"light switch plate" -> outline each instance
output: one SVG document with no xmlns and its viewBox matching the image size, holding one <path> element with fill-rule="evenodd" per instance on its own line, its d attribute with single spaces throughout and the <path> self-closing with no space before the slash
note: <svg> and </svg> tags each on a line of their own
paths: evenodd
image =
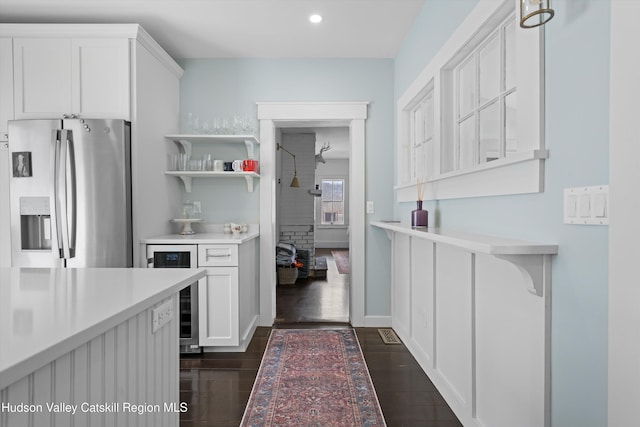
<svg viewBox="0 0 640 427">
<path fill-rule="evenodd" d="M 366 204 L 366 213 L 369 214 L 373 214 L 375 211 L 374 206 L 374 202 L 372 201 L 367 201 Z"/>
<path fill-rule="evenodd" d="M 602 185 L 600 186 L 582 187 L 568 188 L 564 190 L 564 224 L 589 225 L 609 225 L 609 185 Z"/>
</svg>

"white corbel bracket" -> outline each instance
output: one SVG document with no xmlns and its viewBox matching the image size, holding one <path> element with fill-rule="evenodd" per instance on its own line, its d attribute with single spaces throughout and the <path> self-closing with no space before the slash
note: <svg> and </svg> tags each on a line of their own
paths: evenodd
<svg viewBox="0 0 640 427">
<path fill-rule="evenodd" d="M 254 154 L 255 156 L 254 145 L 254 144 L 252 140 L 247 139 L 247 140 L 244 141 L 246 147 L 247 153 L 247 158 L 250 159 L 255 159 Z"/>
<path fill-rule="evenodd" d="M 182 139 L 180 140 L 175 141 L 180 148 L 182 149 L 181 151 L 186 154 L 188 158 L 190 158 L 192 154 L 192 144 L 191 142 L 187 140 Z"/>
<path fill-rule="evenodd" d="M 544 295 L 544 291 L 549 283 L 551 278 L 550 273 L 551 272 L 550 265 L 551 262 L 550 255 L 533 254 L 523 255 L 512 255 L 494 254 L 495 257 L 509 262 L 518 268 L 522 275 L 524 285 L 531 294 L 541 297 Z"/>
</svg>

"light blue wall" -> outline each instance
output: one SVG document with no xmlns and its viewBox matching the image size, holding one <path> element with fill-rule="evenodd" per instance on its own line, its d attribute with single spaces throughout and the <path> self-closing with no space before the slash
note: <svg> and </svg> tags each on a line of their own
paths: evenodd
<svg viewBox="0 0 640 427">
<path fill-rule="evenodd" d="M 376 203 L 376 214 L 367 216 L 367 221 L 393 216 L 393 164 L 389 160 L 394 156 L 394 94 L 393 61 L 388 59 L 199 59 L 179 61 L 185 72 L 181 80 L 181 109 L 184 127 L 186 114 L 190 112 L 201 119 L 210 121 L 215 116 L 229 116 L 240 114 L 256 115 L 256 102 L 282 101 L 370 101 L 366 126 L 366 198 Z M 194 180 L 193 192 L 183 197 L 202 201 L 205 221 L 218 223 L 233 221 L 259 223 L 259 182 L 254 193 L 247 193 L 243 180 Z M 389 315 L 389 296 L 390 256 L 388 239 L 367 227 L 366 290 L 365 313 L 372 316 Z M 213 151 L 214 157 L 232 159 L 242 156 L 242 150 L 217 148 Z M 210 152 L 209 148 L 198 148 L 203 152 Z"/>
<path fill-rule="evenodd" d="M 427 209 L 437 212 L 442 227 L 465 230 L 559 244 L 559 253 L 553 260 L 552 295 L 552 426 L 602 427 L 607 424 L 607 310 L 608 228 L 601 226 L 572 226 L 563 224 L 563 188 L 608 184 L 609 80 L 609 28 L 610 2 L 600 0 L 557 0 L 552 3 L 557 16 L 546 25 L 546 83 L 545 124 L 546 144 L 551 156 L 546 162 L 545 190 L 542 194 L 461 199 L 428 204 Z M 460 10 L 470 11 L 478 0 L 428 0 L 397 58 L 395 76 L 396 99 L 402 94 L 437 50 L 433 50 L 433 39 L 444 40 L 464 17 Z M 413 204 L 403 203 L 396 206 L 396 215 L 403 218 L 408 216 Z"/>
</svg>

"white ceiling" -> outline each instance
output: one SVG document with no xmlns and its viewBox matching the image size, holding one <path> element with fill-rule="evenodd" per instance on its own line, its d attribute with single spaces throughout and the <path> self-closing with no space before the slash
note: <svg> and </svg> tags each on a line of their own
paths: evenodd
<svg viewBox="0 0 640 427">
<path fill-rule="evenodd" d="M 0 0 L 0 22 L 60 23 L 139 23 L 175 58 L 230 58 L 234 57 L 269 58 L 390 58 L 394 57 L 425 0 Z M 317 25 L 310 24 L 307 17 L 313 13 L 323 14 L 324 21 Z"/>
</svg>

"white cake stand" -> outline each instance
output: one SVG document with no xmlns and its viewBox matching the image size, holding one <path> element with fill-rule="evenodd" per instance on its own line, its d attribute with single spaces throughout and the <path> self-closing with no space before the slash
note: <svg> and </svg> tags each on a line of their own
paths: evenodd
<svg viewBox="0 0 640 427">
<path fill-rule="evenodd" d="M 171 221 L 175 223 L 182 224 L 183 224 L 183 230 L 179 233 L 182 235 L 192 235 L 196 233 L 192 230 L 191 224 L 195 222 L 199 222 L 203 220 L 201 219 L 189 218 L 180 218 L 178 219 L 172 219 Z"/>
</svg>

